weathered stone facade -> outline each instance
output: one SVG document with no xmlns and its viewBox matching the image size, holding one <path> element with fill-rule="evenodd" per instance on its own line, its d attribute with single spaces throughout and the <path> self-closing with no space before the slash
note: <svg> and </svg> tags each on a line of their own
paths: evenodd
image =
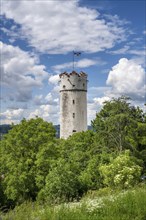
<svg viewBox="0 0 146 220">
<path fill-rule="evenodd" d="M 65 73 L 60 74 L 60 116 L 61 114 L 60 121 L 60 138 L 64 138 L 65 139 L 69 137 L 71 135 L 76 132 L 85 131 L 87 130 L 87 74 L 83 73 L 84 72 L 79 73 L 79 74 L 74 71 L 73 72 L 68 74 L 69 73 L 63 72 Z"/>
</svg>

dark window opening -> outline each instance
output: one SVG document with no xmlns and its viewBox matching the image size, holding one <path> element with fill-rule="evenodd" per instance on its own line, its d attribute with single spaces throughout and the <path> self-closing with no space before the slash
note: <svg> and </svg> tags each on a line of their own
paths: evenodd
<svg viewBox="0 0 146 220">
<path fill-rule="evenodd" d="M 76 132 L 76 130 L 73 130 L 73 132 Z"/>
<path fill-rule="evenodd" d="M 75 118 L 75 113 L 73 113 L 73 118 Z"/>
<path fill-rule="evenodd" d="M 83 82 L 83 87 L 85 87 L 85 84 Z"/>
<path fill-rule="evenodd" d="M 75 100 L 73 100 L 72 103 L 75 104 Z"/>
<path fill-rule="evenodd" d="M 63 86 L 64 90 L 66 87 L 64 84 Z"/>
<path fill-rule="evenodd" d="M 74 83 L 72 86 L 75 87 Z"/>
</svg>

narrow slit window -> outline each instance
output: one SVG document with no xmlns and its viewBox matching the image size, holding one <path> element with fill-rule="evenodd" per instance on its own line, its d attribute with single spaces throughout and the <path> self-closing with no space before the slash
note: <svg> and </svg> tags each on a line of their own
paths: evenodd
<svg viewBox="0 0 146 220">
<path fill-rule="evenodd" d="M 75 100 L 73 100 L 72 103 L 75 104 Z"/>
<path fill-rule="evenodd" d="M 64 90 L 66 87 L 64 84 L 63 86 Z"/>
<path fill-rule="evenodd" d="M 73 118 L 75 118 L 75 113 L 73 113 Z"/>
</svg>

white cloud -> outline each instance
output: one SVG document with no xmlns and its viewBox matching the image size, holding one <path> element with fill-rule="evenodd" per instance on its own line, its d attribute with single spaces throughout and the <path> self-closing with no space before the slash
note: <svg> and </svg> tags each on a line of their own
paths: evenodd
<svg viewBox="0 0 146 220">
<path fill-rule="evenodd" d="M 104 101 L 108 101 L 112 99 L 113 97 L 116 98 L 120 97 L 122 95 L 129 96 L 131 99 L 132 97 L 131 104 L 135 106 L 139 106 L 143 109 L 145 98 L 145 94 L 146 88 L 144 84 L 145 84 L 145 75 L 144 70 L 141 65 L 140 65 L 134 60 L 129 60 L 125 58 L 123 58 L 119 60 L 118 64 L 112 67 L 112 69 L 109 73 L 106 83 L 107 83 L 107 87 L 90 87 L 88 90 L 88 123 L 89 125 L 90 121 L 94 119 L 96 115 L 97 114 L 95 113 L 100 111 L 103 105 Z"/>
<path fill-rule="evenodd" d="M 55 95 L 53 91 L 49 93 L 45 96 L 41 94 L 42 95 L 37 95 L 33 98 L 35 99 L 33 100 L 35 105 L 39 106 L 44 105 L 49 105 L 47 104 L 54 106 L 55 109 L 55 107 L 58 103 L 58 94 L 56 98 L 56 93 Z"/>
<path fill-rule="evenodd" d="M 122 48 L 118 49 L 114 51 L 110 51 L 109 53 L 114 54 L 126 54 L 130 47 L 131 46 L 126 45 Z"/>
<path fill-rule="evenodd" d="M 145 56 L 133 56 L 132 58 L 133 62 L 137 64 L 137 65 L 141 65 L 144 69 L 146 67 L 146 63 Z"/>
<path fill-rule="evenodd" d="M 35 105 L 40 105 L 44 104 L 44 98 L 42 94 L 41 95 L 37 95 L 33 98 L 35 99 L 33 100 Z"/>
<path fill-rule="evenodd" d="M 59 74 L 55 74 L 57 75 L 51 75 L 48 80 L 50 84 L 51 83 L 57 85 L 59 81 Z"/>
<path fill-rule="evenodd" d="M 91 121 L 91 120 L 95 119 L 96 115 L 96 113 L 100 111 L 105 101 L 109 101 L 111 98 L 107 96 L 102 96 L 104 97 L 100 97 L 96 98 L 98 97 L 93 98 L 91 104 L 89 101 L 87 105 L 88 109 L 88 125 L 90 125 Z"/>
<path fill-rule="evenodd" d="M 83 59 L 82 59 L 78 61 L 74 62 L 74 67 L 77 68 L 86 68 L 92 66 L 98 65 L 102 66 L 100 65 L 105 65 L 106 63 L 106 62 L 101 60 L 101 59 L 98 58 L 94 59 L 89 59 L 85 58 Z M 61 71 L 67 71 L 67 70 L 71 71 L 73 67 L 73 62 L 69 62 L 67 63 L 60 64 L 58 65 L 52 66 L 52 69 L 57 73 L 61 73 Z M 55 80 L 55 76 L 53 76 L 54 78 Z M 52 77 L 51 79 L 53 79 Z M 57 78 L 57 75 L 56 76 Z"/>
<path fill-rule="evenodd" d="M 144 82 L 145 84 L 145 74 L 144 70 L 141 65 L 139 65 L 132 60 L 129 60 L 125 58 L 121 58 L 123 59 L 120 59 L 118 64 L 112 67 L 112 69 L 109 73 L 107 81 L 106 80 L 107 85 L 113 86 L 112 87 L 111 93 L 121 95 L 126 95 L 136 99 L 144 99 L 145 95 Z"/>
<path fill-rule="evenodd" d="M 26 38 L 31 46 L 35 47 L 38 51 L 53 54 L 66 53 L 77 49 L 82 51 L 89 52 L 94 52 L 103 51 L 108 48 L 112 48 L 117 42 L 122 41 L 126 39 L 127 34 L 125 30 L 125 21 L 120 20 L 117 16 L 113 16 L 103 17 L 96 10 L 85 7 L 79 6 L 79 1 L 34 1 L 2 1 L 2 14 L 5 14 L 6 18 L 14 19 L 16 23 L 21 25 L 21 33 L 19 29 L 19 36 Z"/>
<path fill-rule="evenodd" d="M 115 54 L 126 54 L 127 55 L 128 54 L 135 55 L 139 57 L 139 56 L 142 57 L 143 56 L 144 58 L 146 51 L 145 53 L 145 49 L 144 48 L 140 49 L 131 49 L 129 45 L 126 45 L 121 48 L 113 51 L 108 52 L 108 53 L 117 55 Z"/>
<path fill-rule="evenodd" d="M 128 53 L 131 54 L 139 56 L 145 56 L 146 52 L 145 50 L 141 50 L 131 49 L 131 51 L 130 49 Z"/>
<path fill-rule="evenodd" d="M 34 56 L 27 52 L 22 50 L 18 47 L 13 47 L 15 46 L 5 44 L 1 42 L 0 41 L 1 53 L 1 65 L 0 63 L 1 75 L 2 85 L 8 88 L 9 88 L 9 98 L 14 99 L 18 101 L 27 101 L 31 98 L 32 92 L 33 87 L 41 87 L 43 84 L 43 80 L 47 78 L 48 74 L 45 70 L 45 66 L 43 65 L 39 65 L 38 63 L 38 59 Z"/>
<path fill-rule="evenodd" d="M 58 85 L 54 87 L 52 91 L 53 92 L 59 95 L 60 87 L 59 85 Z"/>
<path fill-rule="evenodd" d="M 80 60 L 76 62 L 75 61 L 75 66 L 79 68 L 86 68 L 92 66 L 98 65 L 102 66 L 106 64 L 107 63 L 99 58 L 97 58 L 89 59 L 85 58 Z"/>
<path fill-rule="evenodd" d="M 45 98 L 45 100 L 51 102 L 49 101 L 53 101 L 53 98 L 51 93 L 48 93 Z"/>
<path fill-rule="evenodd" d="M 55 107 L 55 109 L 53 105 L 47 104 L 49 105 L 42 105 L 37 109 L 36 109 L 33 111 L 31 111 L 28 117 L 29 119 L 31 118 L 35 118 L 37 116 L 42 118 L 47 121 L 52 122 L 55 124 L 59 124 L 59 107 L 58 103 Z M 58 100 L 55 101 L 58 102 Z"/>
<path fill-rule="evenodd" d="M 17 123 L 23 118 L 24 110 L 25 109 L 16 109 L 14 110 L 7 110 L 4 112 L 0 113 L 1 120 L 1 124 L 11 124 L 13 121 L 13 123 Z"/>
<path fill-rule="evenodd" d="M 101 107 L 103 105 L 105 101 L 109 101 L 111 99 L 108 97 L 104 96 L 102 97 L 94 98 L 93 101 L 94 99 L 94 103 L 96 103 L 100 105 Z"/>
</svg>

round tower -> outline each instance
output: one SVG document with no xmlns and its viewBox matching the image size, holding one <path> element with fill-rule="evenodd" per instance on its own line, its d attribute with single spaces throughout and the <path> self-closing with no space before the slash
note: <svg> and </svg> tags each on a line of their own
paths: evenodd
<svg viewBox="0 0 146 220">
<path fill-rule="evenodd" d="M 79 73 L 79 74 L 74 71 L 70 73 L 69 74 L 65 72 L 61 74 L 60 75 L 60 138 L 64 138 L 65 139 L 69 137 L 71 135 L 76 132 L 85 131 L 87 130 L 87 74 L 83 73 L 84 72 Z"/>
</svg>

